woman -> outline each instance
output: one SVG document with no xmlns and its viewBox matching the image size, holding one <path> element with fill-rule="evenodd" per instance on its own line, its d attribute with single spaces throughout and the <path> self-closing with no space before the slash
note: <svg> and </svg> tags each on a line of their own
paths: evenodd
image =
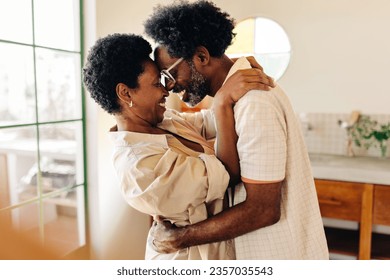
<svg viewBox="0 0 390 280">
<path fill-rule="evenodd" d="M 249 70 L 233 76 L 215 96 L 213 110 L 205 110 L 197 113 L 183 114 L 164 108 L 168 92 L 160 82 L 160 72 L 149 56 L 152 50 L 150 44 L 141 37 L 130 34 L 114 34 L 98 40 L 89 53 L 84 71 L 84 82 L 92 97 L 102 108 L 115 117 L 117 124 L 110 133 L 115 145 L 113 160 L 125 200 L 134 208 L 153 217 L 161 216 L 178 226 L 183 226 L 201 221 L 223 210 L 223 198 L 230 181 L 238 180 L 239 174 L 238 163 L 233 161 L 221 163 L 214 154 L 212 142 L 208 141 L 216 136 L 216 126 L 220 135 L 224 135 L 221 152 L 237 153 L 235 145 L 228 136 L 234 134 L 233 105 L 245 92 L 251 89 L 267 88 L 261 81 L 265 76 L 261 71 Z M 171 254 L 161 254 L 153 250 L 152 240 L 147 240 L 146 259 L 235 259 L 234 247 L 231 241 L 209 244 L 187 248 Z"/>
</svg>

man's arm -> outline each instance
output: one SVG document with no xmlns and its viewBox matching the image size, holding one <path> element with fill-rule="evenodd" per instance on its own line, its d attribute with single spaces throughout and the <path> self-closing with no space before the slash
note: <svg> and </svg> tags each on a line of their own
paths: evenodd
<svg viewBox="0 0 390 280">
<path fill-rule="evenodd" d="M 267 182 L 262 183 L 244 183 L 246 188 L 247 196 L 245 201 L 206 220 L 198 223 L 181 228 L 177 228 L 167 223 L 154 223 L 152 233 L 155 239 L 154 243 L 158 251 L 165 253 L 173 252 L 186 247 L 215 242 L 231 239 L 257 229 L 272 225 L 278 222 L 280 218 L 281 192 L 281 182 Z"/>
<path fill-rule="evenodd" d="M 270 102 L 266 95 L 251 94 L 244 102 L 236 104 L 234 114 L 241 125 L 237 126 L 237 134 L 239 138 L 238 148 L 243 155 L 240 159 L 241 174 L 244 178 L 244 184 L 247 194 L 245 201 L 202 222 L 184 228 L 176 229 L 171 227 L 168 231 L 164 231 L 161 223 L 154 227 L 155 242 L 158 249 L 164 252 L 171 252 L 184 247 L 230 239 L 257 229 L 269 226 L 275 223 L 280 219 L 282 182 L 286 174 L 283 168 L 286 164 L 287 150 L 286 129 L 283 117 Z M 253 184 L 249 179 L 255 180 Z"/>
</svg>

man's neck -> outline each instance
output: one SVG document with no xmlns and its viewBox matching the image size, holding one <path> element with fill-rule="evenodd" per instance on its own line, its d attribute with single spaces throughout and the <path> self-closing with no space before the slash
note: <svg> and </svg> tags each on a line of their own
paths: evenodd
<svg viewBox="0 0 390 280">
<path fill-rule="evenodd" d="M 215 69 L 214 73 L 211 74 L 210 81 L 210 87 L 211 91 L 210 95 L 213 96 L 215 95 L 217 91 L 221 88 L 230 70 L 234 63 L 233 61 L 224 54 L 223 56 L 215 61 Z"/>
</svg>

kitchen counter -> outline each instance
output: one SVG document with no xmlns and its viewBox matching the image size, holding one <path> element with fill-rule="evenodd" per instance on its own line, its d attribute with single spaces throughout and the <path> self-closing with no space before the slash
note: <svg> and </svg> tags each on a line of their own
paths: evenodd
<svg viewBox="0 0 390 280">
<path fill-rule="evenodd" d="M 318 154 L 309 154 L 311 162 L 313 174 L 315 179 L 321 179 L 355 182 L 377 184 L 390 185 L 390 159 L 371 157 L 351 157 L 338 155 Z"/>
</svg>

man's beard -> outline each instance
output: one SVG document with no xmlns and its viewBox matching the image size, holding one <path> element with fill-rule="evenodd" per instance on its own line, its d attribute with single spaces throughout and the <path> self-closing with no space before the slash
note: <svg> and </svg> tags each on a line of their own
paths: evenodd
<svg viewBox="0 0 390 280">
<path fill-rule="evenodd" d="M 195 66 L 191 60 L 187 60 L 188 64 L 190 68 L 191 74 L 190 80 L 188 86 L 187 86 L 185 95 L 187 96 L 187 100 L 183 100 L 183 101 L 188 102 L 193 106 L 194 106 L 200 102 L 204 97 L 210 93 L 210 89 L 207 82 L 205 77 L 200 73 L 196 70 Z"/>
</svg>

